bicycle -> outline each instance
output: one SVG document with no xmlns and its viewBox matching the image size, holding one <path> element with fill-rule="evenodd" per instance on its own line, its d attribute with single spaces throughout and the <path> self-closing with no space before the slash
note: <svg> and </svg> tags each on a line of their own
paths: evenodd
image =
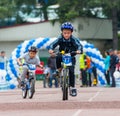
<svg viewBox="0 0 120 116">
<path fill-rule="evenodd" d="M 35 84 L 34 73 L 32 73 L 36 70 L 36 66 L 32 64 L 23 64 L 26 65 L 28 67 L 28 71 L 24 81 L 24 85 L 20 88 L 22 88 L 22 97 L 25 99 L 27 96 L 28 94 L 28 96 L 31 100 L 35 92 Z"/>
<path fill-rule="evenodd" d="M 75 54 L 76 56 L 76 52 L 74 51 L 70 53 L 66 53 L 63 51 L 60 52 L 60 53 L 62 56 L 62 60 L 61 65 L 62 63 L 62 69 L 60 79 L 61 77 L 61 83 L 60 81 L 61 84 L 63 96 L 62 95 L 62 100 L 68 100 L 68 89 L 70 90 L 69 86 L 69 69 L 71 65 L 72 67 L 72 56 L 70 55 Z M 69 90 L 69 94 L 70 92 Z"/>
</svg>

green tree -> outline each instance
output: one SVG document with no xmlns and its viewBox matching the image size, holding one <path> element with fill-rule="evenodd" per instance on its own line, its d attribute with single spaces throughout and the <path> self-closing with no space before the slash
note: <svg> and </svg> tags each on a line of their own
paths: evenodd
<svg viewBox="0 0 120 116">
<path fill-rule="evenodd" d="M 39 0 L 40 5 L 41 3 L 42 8 L 41 9 L 44 15 L 44 19 L 47 20 L 48 20 L 48 14 L 47 10 L 48 6 L 52 5 L 57 3 L 57 0 Z"/>
<path fill-rule="evenodd" d="M 117 34 L 118 28 L 118 20 L 120 17 L 119 18 L 120 8 L 120 0 L 101 0 L 102 7 L 104 11 L 104 13 L 108 18 L 112 19 L 113 31 L 113 47 L 114 49 L 118 49 L 118 32 Z"/>
<path fill-rule="evenodd" d="M 96 17 L 98 12 L 96 11 L 94 11 L 94 15 L 91 11 L 92 9 L 97 8 L 99 7 L 103 9 L 103 13 L 108 17 L 106 18 L 110 18 L 112 20 L 113 30 L 113 48 L 116 49 L 118 48 L 118 38 L 117 33 L 118 21 L 118 17 L 120 10 L 120 0 L 71 0 L 73 1 L 69 0 L 58 0 L 58 2 L 60 5 L 59 9 L 58 10 L 58 14 L 60 23 L 64 22 L 65 21 L 70 21 L 74 19 L 74 18 L 79 16 L 86 17 Z"/>
<path fill-rule="evenodd" d="M 27 22 L 23 21 L 22 17 L 19 16 L 19 11 L 23 11 L 21 12 L 29 14 L 33 9 L 31 8 L 35 7 L 36 3 L 36 0 L 15 0 L 15 4 L 16 4 L 15 8 L 16 14 L 15 12 L 16 16 L 16 23 L 19 24 L 25 23 Z M 22 6 L 25 6 L 23 9 Z"/>
<path fill-rule="evenodd" d="M 44 15 L 44 19 L 47 20 L 48 20 L 47 6 L 48 7 L 50 5 L 57 3 L 56 1 L 58 0 L 15 0 L 16 4 L 16 11 L 19 11 L 22 5 L 26 5 L 26 8 L 24 12 L 27 12 L 28 14 L 34 9 L 31 9 L 31 7 L 36 8 L 36 5 L 39 4 L 40 4 L 41 8 L 40 6 L 40 14 L 42 12 Z M 18 15 L 17 16 L 17 20 L 19 24 L 21 20 L 22 23 L 22 21 Z"/>
<path fill-rule="evenodd" d="M 0 19 L 9 18 L 13 16 L 14 12 L 15 3 L 14 0 L 0 0 Z"/>
<path fill-rule="evenodd" d="M 74 19 L 74 18 L 79 16 L 86 17 L 95 17 L 95 14 L 92 14 L 90 10 L 91 10 L 92 7 L 93 9 L 93 3 L 89 2 L 93 0 L 72 0 L 73 1 L 69 0 L 64 1 L 66 0 L 58 0 L 58 2 L 60 6 L 58 9 L 58 13 L 57 11 L 58 14 L 60 23 L 63 23 L 65 21 L 70 21 Z"/>
</svg>

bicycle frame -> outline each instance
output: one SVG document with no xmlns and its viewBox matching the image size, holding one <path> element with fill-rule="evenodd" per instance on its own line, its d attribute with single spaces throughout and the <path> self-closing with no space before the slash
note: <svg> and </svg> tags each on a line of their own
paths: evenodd
<svg viewBox="0 0 120 116">
<path fill-rule="evenodd" d="M 27 64 L 28 68 L 28 73 L 25 78 L 25 82 L 23 83 L 25 83 L 23 88 L 22 89 L 22 94 L 23 98 L 26 98 L 27 97 L 27 93 L 28 91 L 28 95 L 30 99 L 32 98 L 35 90 L 34 91 L 35 87 L 35 81 L 33 72 L 35 71 L 36 67 L 36 66 L 31 64 Z"/>
<path fill-rule="evenodd" d="M 63 100 L 68 100 L 68 94 L 69 80 L 69 67 L 72 66 L 72 62 L 70 53 L 68 53 L 63 55 L 62 56 L 62 67 L 63 65 L 62 70 L 63 75 L 62 82 L 62 88 L 63 96 Z"/>
</svg>

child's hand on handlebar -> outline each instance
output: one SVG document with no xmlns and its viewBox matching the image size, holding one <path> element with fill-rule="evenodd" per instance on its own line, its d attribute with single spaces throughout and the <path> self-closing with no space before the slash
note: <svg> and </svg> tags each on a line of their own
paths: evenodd
<svg viewBox="0 0 120 116">
<path fill-rule="evenodd" d="M 20 61 L 19 66 L 23 66 L 23 65 Z"/>
<path fill-rule="evenodd" d="M 81 53 L 78 49 L 76 52 L 76 54 L 80 54 Z"/>
</svg>

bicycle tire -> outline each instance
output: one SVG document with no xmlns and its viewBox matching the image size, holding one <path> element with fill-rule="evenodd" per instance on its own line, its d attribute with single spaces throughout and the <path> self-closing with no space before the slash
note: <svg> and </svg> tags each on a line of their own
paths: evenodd
<svg viewBox="0 0 120 116">
<path fill-rule="evenodd" d="M 63 100 L 68 100 L 68 69 L 63 69 L 63 79 L 62 86 L 63 96 Z"/>
<path fill-rule="evenodd" d="M 32 99 L 35 92 L 35 81 L 36 80 L 32 79 L 30 81 L 30 89 L 28 91 L 28 96 L 31 100 Z"/>
<path fill-rule="evenodd" d="M 26 86 L 22 88 L 22 97 L 25 99 L 27 97 L 27 93 L 28 91 L 26 85 L 24 85 Z"/>
</svg>

